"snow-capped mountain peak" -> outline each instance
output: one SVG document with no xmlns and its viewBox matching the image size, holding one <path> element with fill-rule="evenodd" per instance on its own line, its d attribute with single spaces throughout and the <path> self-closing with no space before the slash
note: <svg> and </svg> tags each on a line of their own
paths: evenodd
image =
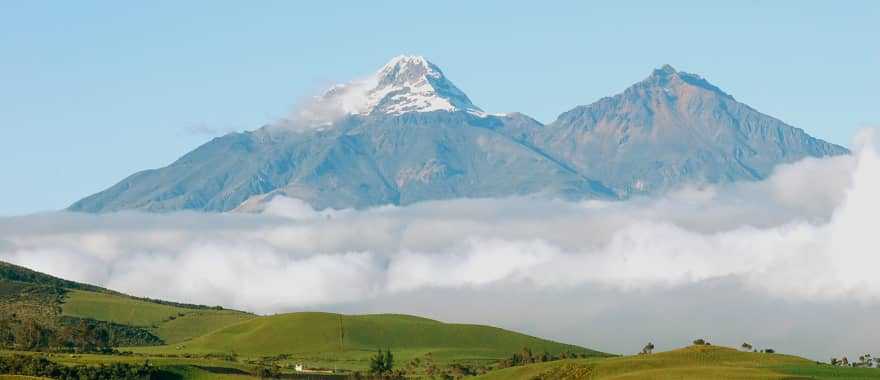
<svg viewBox="0 0 880 380">
<path fill-rule="evenodd" d="M 468 97 L 449 80 L 437 66 L 421 56 L 402 55 L 393 58 L 374 74 L 368 78 L 332 87 L 320 97 L 321 101 L 334 103 L 342 109 L 344 113 L 365 115 L 377 113 L 395 115 L 411 112 L 454 111 L 464 111 L 480 116 L 486 115 L 483 111 L 472 103 Z"/>
<path fill-rule="evenodd" d="M 421 56 L 401 55 L 393 58 L 380 69 L 376 74 L 380 86 L 401 86 L 412 85 L 428 77 L 438 79 L 444 76 L 438 67 Z"/>
</svg>

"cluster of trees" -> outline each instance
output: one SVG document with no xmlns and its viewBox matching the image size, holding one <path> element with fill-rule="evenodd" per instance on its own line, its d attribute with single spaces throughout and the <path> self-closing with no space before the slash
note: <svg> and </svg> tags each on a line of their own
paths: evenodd
<svg viewBox="0 0 880 380">
<path fill-rule="evenodd" d="M 269 379 L 278 378 L 280 373 L 280 367 L 273 365 L 265 365 L 259 367 L 256 372 L 256 375 L 262 379 Z"/>
<path fill-rule="evenodd" d="M 375 356 L 371 357 L 370 364 L 370 372 L 373 374 L 384 374 L 392 372 L 394 364 L 394 357 L 390 349 L 383 352 L 380 348 Z"/>
<path fill-rule="evenodd" d="M 62 380 L 146 380 L 158 378 L 159 371 L 147 363 L 140 365 L 135 365 L 123 363 L 115 363 L 110 365 L 88 366 L 83 365 L 73 366 L 66 366 L 51 361 L 44 357 L 40 357 L 24 355 L 13 355 L 11 356 L 0 356 L 0 374 L 10 374 L 43 377 Z"/>
<path fill-rule="evenodd" d="M 440 378 L 444 380 L 448 380 L 459 379 L 471 376 L 475 376 L 483 372 L 471 366 L 464 364 L 457 363 L 453 363 L 440 374 Z"/>
<path fill-rule="evenodd" d="M 380 349 L 370 360 L 369 371 L 373 378 L 392 379 L 404 378 L 404 374 L 403 371 L 394 371 L 394 356 L 390 349 L 385 351 Z"/>
<path fill-rule="evenodd" d="M 393 371 L 388 373 L 382 374 L 372 374 L 368 373 L 366 374 L 356 371 L 349 374 L 348 378 L 352 380 L 404 380 L 408 377 L 401 371 Z"/>
<path fill-rule="evenodd" d="M 485 366 L 479 366 L 462 363 L 453 363 L 445 367 L 438 366 L 433 357 L 433 353 L 428 353 L 422 358 L 414 358 L 405 366 L 405 372 L 409 374 L 418 374 L 423 373 L 427 378 L 432 379 L 450 380 L 461 379 L 466 377 L 479 375 L 489 371 L 489 368 Z"/>
<path fill-rule="evenodd" d="M 569 352 L 563 352 L 557 355 L 550 354 L 546 351 L 539 354 L 533 353 L 531 349 L 525 346 L 519 353 L 512 354 L 510 358 L 504 360 L 499 363 L 499 367 L 503 368 L 535 363 L 552 361 L 565 359 L 586 358 L 587 354 L 581 354 Z"/>
<path fill-rule="evenodd" d="M 134 299 L 157 304 L 174 307 L 187 309 L 202 310 L 224 310 L 223 306 L 215 305 L 217 306 L 212 306 L 197 304 L 192 304 L 169 301 L 145 297 L 141 297 L 127 296 Z"/>
<path fill-rule="evenodd" d="M 0 346 L 22 350 L 56 349 L 65 351 L 88 352 L 104 352 L 110 350 L 110 331 L 86 320 L 80 320 L 77 324 L 64 326 L 60 328 L 42 325 L 33 319 L 16 320 L 10 319 L 0 320 Z"/>
<path fill-rule="evenodd" d="M 765 353 L 775 353 L 775 349 L 769 348 L 759 350 L 752 345 L 752 344 L 745 342 L 740 346 L 744 351 L 758 352 Z"/>
<path fill-rule="evenodd" d="M 62 347 L 69 350 L 74 350 L 82 352 L 106 351 L 110 345 L 110 334 L 108 330 L 97 326 L 85 320 L 81 320 L 76 326 L 64 326 L 58 332 L 56 338 L 57 343 Z"/>
<path fill-rule="evenodd" d="M 40 347 L 45 347 L 51 342 L 51 330 L 43 326 L 32 319 L 21 321 L 13 319 L 2 319 L 0 322 L 0 346 L 8 348 L 16 348 L 26 350 L 31 350 Z"/>
<path fill-rule="evenodd" d="M 873 357 L 871 354 L 867 353 L 859 356 L 858 361 L 850 362 L 847 357 L 837 358 L 831 358 L 830 364 L 834 366 L 849 366 L 854 367 L 875 368 L 880 368 L 880 357 Z"/>
<path fill-rule="evenodd" d="M 431 353 L 427 353 L 424 357 L 412 359 L 401 368 L 394 368 L 394 356 L 390 350 L 379 350 L 370 360 L 370 368 L 368 373 L 352 372 L 348 378 L 355 380 L 369 379 L 390 380 L 402 380 L 414 375 L 420 378 L 447 380 L 453 380 L 478 375 L 488 371 L 487 367 L 478 367 L 463 363 L 454 363 L 441 367 L 436 364 Z"/>
</svg>

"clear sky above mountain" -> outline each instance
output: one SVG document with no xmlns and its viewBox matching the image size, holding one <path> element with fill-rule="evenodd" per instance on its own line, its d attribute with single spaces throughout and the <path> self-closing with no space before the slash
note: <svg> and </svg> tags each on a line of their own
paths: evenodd
<svg viewBox="0 0 880 380">
<path fill-rule="evenodd" d="M 605 4 L 546 2 L 518 5 L 507 2 L 352 2 L 344 5 L 278 1 L 254 3 L 165 1 L 140 4 L 104 2 L 8 2 L 0 6 L 0 152 L 0 168 L 5 184 L 0 191 L 0 214 L 15 214 L 61 208 L 138 170 L 163 166 L 212 137 L 233 130 L 252 129 L 286 115 L 295 102 L 332 84 L 371 74 L 396 54 L 423 54 L 438 66 L 475 104 L 487 112 L 521 111 L 547 123 L 561 112 L 619 92 L 665 63 L 699 74 L 743 102 L 831 142 L 847 144 L 857 128 L 879 124 L 880 51 L 875 41 L 880 32 L 880 3 L 869 1 L 816 4 L 800 2 L 751 2 L 721 7 L 700 2 Z"/>
</svg>

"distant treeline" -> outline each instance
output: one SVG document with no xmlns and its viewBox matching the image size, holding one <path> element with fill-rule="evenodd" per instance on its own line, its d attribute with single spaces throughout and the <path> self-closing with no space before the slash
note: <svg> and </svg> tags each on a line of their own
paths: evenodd
<svg viewBox="0 0 880 380">
<path fill-rule="evenodd" d="M 147 363 L 140 365 L 135 365 L 123 363 L 116 363 L 108 365 L 88 366 L 84 365 L 68 366 L 56 363 L 44 357 L 21 355 L 13 355 L 11 356 L 0 356 L 0 374 L 8 374 L 43 377 L 61 380 L 143 380 L 158 379 L 159 371 Z"/>
<path fill-rule="evenodd" d="M 499 364 L 499 368 L 511 367 L 529 364 L 567 359 L 584 358 L 591 357 L 585 353 L 563 352 L 556 355 L 547 352 L 535 353 L 529 348 L 527 347 L 522 349 L 519 353 L 512 354 L 509 358 L 502 360 Z"/>
<path fill-rule="evenodd" d="M 94 352 L 113 353 L 111 347 L 122 346 L 161 345 L 163 341 L 148 331 L 140 328 L 101 321 L 68 317 L 61 317 L 61 325 L 50 325 L 42 324 L 33 319 L 0 319 L 0 347 L 24 350 L 43 350 L 69 352 Z"/>
<path fill-rule="evenodd" d="M 136 300 L 169 306 L 180 308 L 202 310 L 222 310 L 225 309 L 221 306 L 213 306 L 194 304 L 182 303 L 149 298 L 145 297 L 137 297 L 126 295 L 126 296 Z"/>
</svg>

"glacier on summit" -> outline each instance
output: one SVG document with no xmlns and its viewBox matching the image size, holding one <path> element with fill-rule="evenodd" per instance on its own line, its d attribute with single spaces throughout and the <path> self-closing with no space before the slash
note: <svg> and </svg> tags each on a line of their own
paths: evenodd
<svg viewBox="0 0 880 380">
<path fill-rule="evenodd" d="M 398 115 L 410 112 L 454 111 L 463 111 L 479 116 L 485 116 L 484 112 L 470 101 L 467 95 L 446 78 L 441 69 L 421 56 L 401 55 L 392 59 L 379 70 L 366 78 L 332 86 L 322 94 L 315 97 L 305 106 L 297 110 L 293 122 L 299 122 L 317 126 L 324 126 L 346 115 L 369 115 L 375 113 L 390 115 Z"/>
</svg>

